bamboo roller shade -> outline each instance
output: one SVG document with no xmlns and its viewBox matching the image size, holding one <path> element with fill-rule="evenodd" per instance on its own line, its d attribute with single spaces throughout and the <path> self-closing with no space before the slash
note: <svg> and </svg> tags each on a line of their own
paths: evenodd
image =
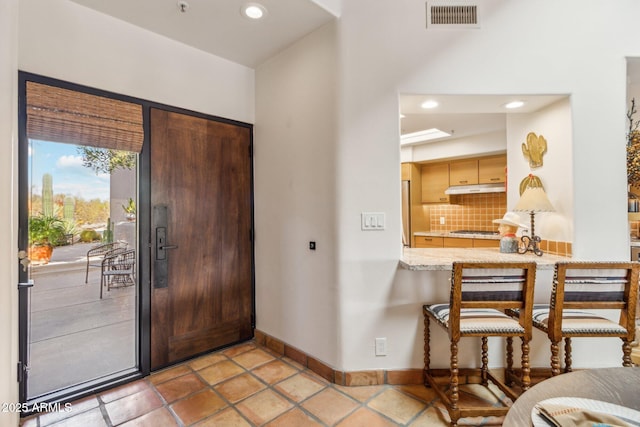
<svg viewBox="0 0 640 427">
<path fill-rule="evenodd" d="M 27 138 L 34 139 L 135 152 L 141 152 L 144 137 L 142 109 L 141 105 L 28 81 L 27 86 Z"/>
</svg>

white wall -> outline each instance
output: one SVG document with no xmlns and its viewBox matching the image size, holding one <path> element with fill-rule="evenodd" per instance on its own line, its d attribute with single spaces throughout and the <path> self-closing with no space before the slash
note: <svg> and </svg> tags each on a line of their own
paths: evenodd
<svg viewBox="0 0 640 427">
<path fill-rule="evenodd" d="M 555 209 L 554 213 L 540 213 L 535 215 L 535 234 L 543 239 L 573 242 L 574 205 L 573 200 L 573 145 L 571 107 L 569 98 L 565 98 L 533 114 L 517 114 L 509 115 L 507 123 L 508 165 L 508 178 L 510 182 L 507 197 L 507 208 L 512 210 L 520 198 L 519 187 L 521 180 L 531 174 L 540 177 L 550 201 Z M 525 142 L 529 131 L 545 138 L 547 142 L 547 151 L 543 158 L 543 166 L 532 169 L 522 153 L 521 145 Z M 530 224 L 530 214 L 520 213 L 522 222 L 526 224 Z"/>
<path fill-rule="evenodd" d="M 415 162 L 441 160 L 456 157 L 464 157 L 479 156 L 502 153 L 507 149 L 507 144 L 506 131 L 495 131 L 466 137 L 451 139 L 407 147 L 401 147 L 401 162 Z"/>
<path fill-rule="evenodd" d="M 296 311 L 315 313 L 295 320 L 304 338 L 291 342 L 279 322 L 286 318 L 280 313 L 258 311 L 259 323 L 269 327 L 264 331 L 306 350 L 334 343 L 310 344 L 315 335 L 333 337 L 338 355 L 323 360 L 343 370 L 421 367 L 421 344 L 420 307 L 425 290 L 409 288 L 427 286 L 417 274 L 396 270 L 400 251 L 400 169 L 398 93 L 486 94 L 570 94 L 570 131 L 552 139 L 556 151 L 556 139 L 570 138 L 573 149 L 561 160 L 549 160 L 544 170 L 554 202 L 573 218 L 573 253 L 577 258 L 628 259 L 628 236 L 626 212 L 625 135 L 625 56 L 640 56 L 639 29 L 634 23 L 640 4 L 630 0 L 618 2 L 592 1 L 586 9 L 580 0 L 524 2 L 486 0 L 480 3 L 483 8 L 481 30 L 426 30 L 423 3 L 410 0 L 379 1 L 353 0 L 344 3 L 336 28 L 339 74 L 336 89 L 339 97 L 337 142 L 327 141 L 323 157 L 335 154 L 335 198 L 337 243 L 334 249 L 338 319 L 337 328 L 317 322 L 315 301 L 296 300 Z M 308 278 L 303 285 L 315 290 L 326 286 L 325 277 L 314 278 L 313 269 L 299 262 L 283 266 L 281 271 L 267 278 L 258 276 L 258 284 L 274 296 L 296 285 L 291 276 Z M 296 167 L 289 162 L 280 162 L 278 172 L 266 170 L 256 176 L 262 188 L 277 188 L 280 174 L 295 176 Z M 364 211 L 386 212 L 386 230 L 377 232 L 360 231 L 360 213 Z M 304 40 L 276 64 L 281 73 L 307 57 L 313 45 Z M 297 220 L 298 212 L 284 209 L 270 226 L 284 230 Z M 293 123 L 307 118 L 307 111 L 299 112 L 287 109 L 268 116 Z M 374 337 L 389 337 L 388 357 L 374 357 Z M 264 134 L 258 144 L 295 147 L 296 139 L 276 141 L 274 136 Z M 257 255 L 265 265 L 282 262 L 280 252 L 258 251 Z M 278 109 L 277 104 L 260 100 L 256 115 L 261 118 L 264 108 Z M 295 202 L 301 206 L 314 202 L 315 195 L 307 192 Z M 619 364 L 618 358 L 579 361 L 579 363 Z M 566 199 L 556 182 L 572 186 Z M 292 242 L 299 238 L 292 232 L 284 234 L 281 240 Z M 323 121 L 336 112 L 325 109 L 317 119 Z M 258 94 L 267 82 L 258 78 Z M 510 191 L 520 182 L 511 178 Z M 544 21 L 544 31 L 535 30 Z M 258 118 L 258 126 L 269 126 Z M 329 189 L 334 180 L 326 177 Z M 562 169 L 562 161 L 571 166 Z M 509 144 L 519 144 L 519 137 Z"/>
<path fill-rule="evenodd" d="M 18 328 L 18 316 L 17 285 L 18 281 L 17 260 L 17 171 L 17 34 L 18 0 L 0 0 L 0 37 L 3 41 L 0 45 L 0 93 L 4 94 L 0 98 L 0 149 L 3 154 L 0 158 L 0 229 L 0 271 L 0 344 L 0 403 L 18 403 L 18 384 L 15 377 L 18 358 L 17 332 Z M 18 424 L 18 413 L 1 411 L 0 416 L 0 426 L 13 426 Z"/>
<path fill-rule="evenodd" d="M 332 22 L 260 66 L 256 73 L 255 188 L 256 260 L 256 296 L 257 328 L 274 336 L 328 363 L 336 363 L 337 308 L 338 304 L 336 269 L 336 215 L 335 150 L 337 123 L 335 26 Z M 316 241 L 316 251 L 309 250 L 309 241 Z"/>
<path fill-rule="evenodd" d="M 19 66 L 21 70 L 69 81 L 113 92 L 236 120 L 254 123 L 254 70 L 192 48 L 79 5 L 68 0 L 21 0 L 19 19 Z"/>
</svg>

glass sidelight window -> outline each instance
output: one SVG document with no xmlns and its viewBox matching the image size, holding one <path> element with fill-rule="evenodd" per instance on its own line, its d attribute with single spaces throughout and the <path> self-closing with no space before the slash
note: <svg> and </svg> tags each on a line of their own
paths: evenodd
<svg viewBox="0 0 640 427">
<path fill-rule="evenodd" d="M 20 161 L 28 169 L 26 182 L 21 181 L 21 217 L 27 225 L 29 265 L 23 273 L 34 286 L 21 294 L 21 334 L 21 361 L 26 367 L 21 389 L 24 401 L 44 401 L 71 388 L 78 389 L 120 375 L 138 370 L 138 228 L 136 219 L 138 194 L 138 156 L 143 144 L 142 105 L 30 81 L 26 81 L 26 142 L 26 159 Z"/>
</svg>

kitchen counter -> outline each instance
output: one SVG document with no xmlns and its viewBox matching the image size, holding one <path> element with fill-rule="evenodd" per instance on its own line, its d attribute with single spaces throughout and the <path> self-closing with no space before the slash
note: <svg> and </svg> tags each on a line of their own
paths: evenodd
<svg viewBox="0 0 640 427">
<path fill-rule="evenodd" d="M 500 240 L 500 235 L 496 232 L 495 234 L 475 233 L 466 233 L 444 232 L 414 232 L 413 234 L 414 236 L 437 237 L 445 237 L 464 238 L 479 239 L 496 240 Z"/>
<path fill-rule="evenodd" d="M 561 261 L 570 261 L 572 258 L 548 254 L 537 256 L 530 252 L 526 254 L 521 254 L 501 253 L 498 248 L 404 248 L 402 257 L 400 261 L 400 267 L 404 269 L 417 271 L 420 270 L 451 270 L 454 261 L 499 262 L 512 262 L 533 261 L 537 263 L 537 268 L 540 269 L 552 270 L 556 262 Z"/>
</svg>

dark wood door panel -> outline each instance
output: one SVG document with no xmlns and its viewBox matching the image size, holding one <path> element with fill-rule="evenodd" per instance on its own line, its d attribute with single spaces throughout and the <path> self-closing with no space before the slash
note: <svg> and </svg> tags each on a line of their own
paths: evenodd
<svg viewBox="0 0 640 427">
<path fill-rule="evenodd" d="M 251 322 L 253 306 L 251 229 L 252 225 L 252 198 L 250 144 L 251 136 L 249 128 L 156 109 L 152 109 L 151 116 L 151 198 L 153 206 L 162 205 L 167 206 L 167 244 L 178 247 L 168 252 L 168 288 L 152 289 L 152 368 L 156 368 L 217 347 L 251 337 Z"/>
</svg>

